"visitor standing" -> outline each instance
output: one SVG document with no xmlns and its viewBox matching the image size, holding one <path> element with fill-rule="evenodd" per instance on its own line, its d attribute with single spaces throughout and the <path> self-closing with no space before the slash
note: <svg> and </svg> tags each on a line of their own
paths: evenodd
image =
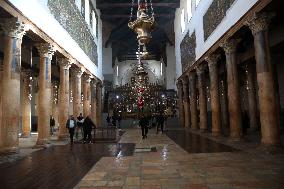
<svg viewBox="0 0 284 189">
<path fill-rule="evenodd" d="M 93 127 L 96 127 L 92 120 L 91 120 L 89 116 L 87 116 L 84 120 L 83 124 L 84 136 L 83 143 L 92 143 L 92 139 L 91 132 Z"/>
<path fill-rule="evenodd" d="M 80 114 L 77 118 L 77 123 L 76 132 L 75 136 L 78 141 L 78 137 L 80 131 L 82 138 L 83 136 L 83 125 L 84 119 L 82 115 L 82 113 L 80 113 Z"/>
<path fill-rule="evenodd" d="M 67 121 L 66 123 L 66 127 L 69 131 L 70 139 L 70 143 L 73 144 L 73 139 L 75 128 L 77 124 L 76 125 L 76 121 L 73 115 L 71 115 Z"/>
<path fill-rule="evenodd" d="M 143 113 L 139 121 L 139 124 L 142 131 L 142 139 L 143 139 L 147 138 L 148 128 L 149 122 L 147 118 Z"/>
<path fill-rule="evenodd" d="M 55 120 L 53 116 L 51 116 L 50 119 L 50 135 L 53 135 L 54 134 Z"/>
<path fill-rule="evenodd" d="M 107 115 L 107 119 L 106 117 L 107 125 L 108 126 L 112 125 L 111 124 L 110 121 L 111 123 L 111 119 L 108 113 Z"/>
<path fill-rule="evenodd" d="M 165 121 L 164 117 L 163 112 L 161 112 L 157 115 L 156 119 L 157 123 L 156 134 L 158 134 L 159 128 L 160 127 L 163 134 L 164 130 L 164 119 Z"/>
</svg>

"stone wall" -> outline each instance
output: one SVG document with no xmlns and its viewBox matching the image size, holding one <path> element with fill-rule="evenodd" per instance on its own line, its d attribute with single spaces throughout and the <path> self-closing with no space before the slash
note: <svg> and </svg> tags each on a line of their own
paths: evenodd
<svg viewBox="0 0 284 189">
<path fill-rule="evenodd" d="M 51 12 L 55 18 L 61 25 L 70 35 L 90 59 L 91 61 L 97 65 L 98 61 L 97 46 L 94 40 L 94 38 L 88 26 L 80 12 L 77 8 L 75 2 L 71 0 L 48 0 L 48 6 Z"/>
</svg>

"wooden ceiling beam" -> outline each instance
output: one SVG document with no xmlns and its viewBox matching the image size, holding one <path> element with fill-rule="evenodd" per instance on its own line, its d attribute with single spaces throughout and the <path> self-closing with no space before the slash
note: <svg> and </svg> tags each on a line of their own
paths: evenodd
<svg viewBox="0 0 284 189">
<path fill-rule="evenodd" d="M 103 9 L 118 8 L 125 8 L 129 7 L 129 9 L 132 5 L 132 3 L 103 3 L 101 4 L 97 4 L 97 8 L 99 9 Z M 153 7 L 155 8 L 156 7 L 162 7 L 175 8 L 179 8 L 179 3 L 153 3 Z M 135 4 L 132 6 L 136 7 L 138 6 L 137 3 L 133 3 Z"/>
</svg>

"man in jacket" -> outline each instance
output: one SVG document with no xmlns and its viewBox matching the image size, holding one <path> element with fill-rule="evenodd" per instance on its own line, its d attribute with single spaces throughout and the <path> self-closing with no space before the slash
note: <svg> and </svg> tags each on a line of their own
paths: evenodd
<svg viewBox="0 0 284 189">
<path fill-rule="evenodd" d="M 74 132 L 77 125 L 77 123 L 73 115 L 71 115 L 67 121 L 66 123 L 66 127 L 69 131 L 70 139 L 70 143 L 73 144 L 73 142 Z"/>
</svg>

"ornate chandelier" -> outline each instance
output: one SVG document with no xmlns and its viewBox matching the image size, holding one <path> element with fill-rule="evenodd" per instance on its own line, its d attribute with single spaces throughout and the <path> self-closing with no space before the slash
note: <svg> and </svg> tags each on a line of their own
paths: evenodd
<svg viewBox="0 0 284 189">
<path fill-rule="evenodd" d="M 152 37 L 150 33 L 154 30 L 155 26 L 154 10 L 153 9 L 152 0 L 150 0 L 151 14 L 151 16 L 148 15 L 150 15 L 150 11 L 148 9 L 148 1 L 146 0 L 143 2 L 142 0 L 138 0 L 138 4 L 137 2 L 138 7 L 137 16 L 136 20 L 132 21 L 133 14 L 133 10 L 134 0 L 132 0 L 132 5 L 130 19 L 128 23 L 129 28 L 133 30 L 137 35 L 138 42 L 141 46 L 142 45 L 148 44 Z"/>
</svg>

